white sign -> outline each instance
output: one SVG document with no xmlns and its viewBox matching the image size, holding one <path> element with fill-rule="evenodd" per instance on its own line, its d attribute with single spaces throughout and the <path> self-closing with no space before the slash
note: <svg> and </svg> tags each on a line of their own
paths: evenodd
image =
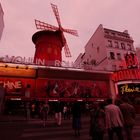
<svg viewBox="0 0 140 140">
<path fill-rule="evenodd" d="M 54 60 L 55 61 L 50 61 L 43 59 L 36 59 L 34 62 L 34 58 L 30 57 L 26 58 L 27 57 L 15 56 L 11 56 L 5 55 L 7 56 L 3 57 L 0 58 L 1 62 L 11 63 L 20 64 L 25 64 L 30 65 L 28 64 L 35 65 L 48 66 L 48 65 L 52 66 L 50 65 L 58 67 L 63 67 L 78 68 L 82 68 L 83 66 L 83 64 L 81 64 L 77 66 L 73 63 L 75 62 L 64 61 Z"/>
</svg>

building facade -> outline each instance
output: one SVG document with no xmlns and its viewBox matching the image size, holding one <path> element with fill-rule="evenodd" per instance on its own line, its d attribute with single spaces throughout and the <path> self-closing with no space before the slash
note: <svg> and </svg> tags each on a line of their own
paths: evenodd
<svg viewBox="0 0 140 140">
<path fill-rule="evenodd" d="M 4 13 L 0 2 L 0 41 L 1 39 L 4 27 L 4 18 L 3 20 Z"/>
<path fill-rule="evenodd" d="M 83 55 L 80 54 L 76 60 L 75 63 L 77 66 L 82 63 L 83 65 L 83 67 L 85 67 L 89 69 L 104 70 L 115 71 L 123 69 L 126 69 L 127 67 L 125 63 L 125 57 L 128 52 L 131 53 L 135 53 L 133 42 L 134 42 L 132 38 L 130 36 L 127 30 L 126 30 L 122 32 L 109 29 L 105 28 L 101 25 L 100 24 L 94 33 L 85 46 L 85 51 Z"/>
<path fill-rule="evenodd" d="M 136 47 L 136 53 L 139 63 L 140 66 L 140 46 L 138 47 Z"/>
</svg>

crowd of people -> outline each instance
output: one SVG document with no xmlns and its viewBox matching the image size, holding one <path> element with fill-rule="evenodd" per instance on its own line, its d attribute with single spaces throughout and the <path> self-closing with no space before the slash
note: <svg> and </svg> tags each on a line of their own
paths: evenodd
<svg viewBox="0 0 140 140">
<path fill-rule="evenodd" d="M 103 140 L 105 132 L 109 133 L 108 134 L 108 138 L 109 140 L 113 140 L 114 139 L 114 135 L 115 133 L 118 139 L 119 140 L 125 140 L 123 139 L 129 140 L 133 140 L 133 128 L 135 124 L 135 110 L 133 106 L 129 101 L 130 100 L 126 97 L 124 97 L 120 100 L 113 103 L 113 100 L 111 99 L 107 99 L 107 100 L 104 104 L 102 103 L 95 103 L 92 110 L 90 112 L 90 129 L 89 134 L 92 138 L 92 140 Z"/>
<path fill-rule="evenodd" d="M 127 97 L 124 97 L 120 99 L 115 101 L 110 98 L 103 102 L 93 102 L 88 108 L 88 112 L 90 115 L 90 119 L 89 126 L 90 124 L 89 131 L 89 135 L 91 136 L 92 140 L 103 140 L 104 138 L 104 134 L 106 133 L 108 134 L 108 138 L 109 140 L 113 140 L 114 139 L 114 135 L 115 133 L 118 139 L 119 140 L 133 140 L 133 128 L 135 124 L 135 109 Z M 62 104 L 60 101 L 58 101 L 53 103 L 53 113 L 56 126 L 61 126 L 62 122 L 62 118 L 64 120 L 69 119 L 69 121 L 72 117 L 72 128 L 74 131 L 74 135 L 77 136 L 75 137 L 80 136 L 81 125 L 82 110 L 82 106 L 81 102 L 76 101 L 71 104 L 71 107 L 69 104 L 65 103 Z M 50 107 L 47 101 L 41 106 L 40 111 L 41 115 L 40 115 L 43 122 L 43 126 L 45 127 L 46 126 L 48 113 L 50 112 Z M 87 117 L 87 111 L 85 111 L 86 115 Z M 85 103 L 85 109 L 87 105 Z"/>
<path fill-rule="evenodd" d="M 84 112 L 86 116 L 90 118 L 89 125 L 89 136 L 91 136 L 92 140 L 103 140 L 104 138 L 104 134 L 106 133 L 108 134 L 108 138 L 109 140 L 113 140 L 114 139 L 114 135 L 115 133 L 118 139 L 119 140 L 134 140 L 133 137 L 133 128 L 135 124 L 135 118 L 136 114 L 135 109 L 128 98 L 126 97 L 127 96 L 123 97 L 118 100 L 114 100 L 110 98 L 103 102 L 92 102 L 91 104 L 85 103 L 85 108 Z M 52 118 L 54 118 L 54 119 L 56 126 L 60 127 L 62 125 L 62 121 L 69 120 L 72 122 L 72 128 L 74 131 L 74 135 L 79 138 L 82 124 L 81 117 L 82 119 L 83 111 L 83 102 L 80 102 L 75 100 L 75 101 L 70 104 L 67 102 L 63 102 L 57 101 L 52 104 L 51 104 L 47 101 L 43 102 L 38 105 L 37 105 L 33 102 L 32 104 L 28 102 L 27 101 L 26 108 L 26 116 L 27 120 L 30 120 L 30 118 L 35 118 L 35 115 L 38 114 L 38 116 L 42 121 L 42 123 L 43 127 L 47 127 L 47 123 L 48 115 Z"/>
</svg>

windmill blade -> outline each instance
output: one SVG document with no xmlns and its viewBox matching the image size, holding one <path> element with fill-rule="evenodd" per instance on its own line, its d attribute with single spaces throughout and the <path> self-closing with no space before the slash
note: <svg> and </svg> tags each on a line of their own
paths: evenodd
<svg viewBox="0 0 140 140">
<path fill-rule="evenodd" d="M 71 57 L 71 54 L 68 46 L 67 43 L 65 43 L 64 48 L 65 56 L 67 57 Z"/>
<path fill-rule="evenodd" d="M 54 30 L 59 30 L 59 28 L 55 26 L 51 25 L 47 23 L 43 22 L 40 21 L 35 19 L 36 28 L 38 29 L 45 30 L 51 30 L 56 31 Z"/>
<path fill-rule="evenodd" d="M 52 8 L 57 21 L 60 28 L 61 29 L 62 28 L 59 14 L 58 10 L 57 5 L 55 5 L 51 3 L 51 6 Z"/>
<path fill-rule="evenodd" d="M 78 34 L 77 30 L 67 29 L 63 29 L 63 31 L 73 35 L 78 36 Z"/>
<path fill-rule="evenodd" d="M 66 43 L 66 39 L 62 31 L 61 30 L 61 33 L 62 43 L 64 47 Z"/>
<path fill-rule="evenodd" d="M 64 35 L 63 32 L 61 32 L 62 42 L 64 48 L 65 56 L 67 57 L 71 57 L 71 54 L 67 43 Z"/>
</svg>

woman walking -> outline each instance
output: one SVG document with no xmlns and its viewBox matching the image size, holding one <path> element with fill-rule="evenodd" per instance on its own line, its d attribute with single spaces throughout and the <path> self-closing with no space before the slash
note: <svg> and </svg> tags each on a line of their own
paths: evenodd
<svg viewBox="0 0 140 140">
<path fill-rule="evenodd" d="M 43 122 L 43 126 L 46 127 L 46 123 L 48 115 L 49 110 L 49 106 L 47 101 L 46 103 L 44 103 L 41 109 L 42 118 Z"/>
<path fill-rule="evenodd" d="M 94 107 L 90 112 L 90 135 L 92 138 L 92 140 L 103 140 L 103 138 L 105 131 L 105 112 L 103 108 L 103 103 L 96 103 L 95 105 L 94 103 Z"/>
</svg>

